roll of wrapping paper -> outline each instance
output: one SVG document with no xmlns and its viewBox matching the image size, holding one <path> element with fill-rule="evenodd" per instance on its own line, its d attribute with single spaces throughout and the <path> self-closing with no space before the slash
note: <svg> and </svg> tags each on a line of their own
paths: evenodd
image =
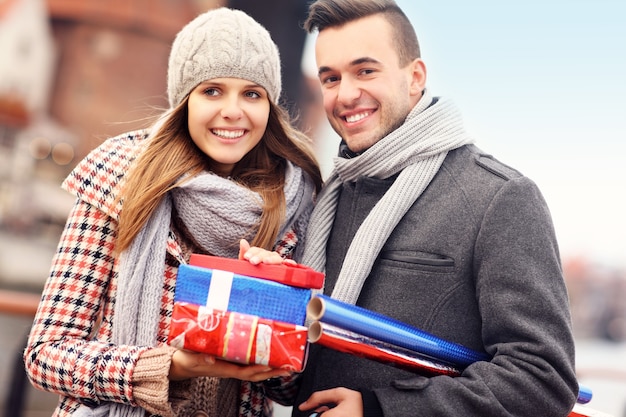
<svg viewBox="0 0 626 417">
<path fill-rule="evenodd" d="M 318 294 L 310 300 L 307 306 L 307 315 L 311 321 L 320 321 L 356 333 L 410 350 L 448 364 L 464 368 L 477 361 L 487 361 L 491 358 L 486 354 L 472 350 L 462 345 L 444 340 L 426 332 L 384 315 L 356 306 L 342 302 L 324 295 Z"/>
<path fill-rule="evenodd" d="M 318 344 L 339 351 L 372 360 L 388 365 L 429 376 L 442 375 L 457 376 L 461 374 L 460 370 L 450 365 L 418 353 L 343 329 L 329 324 L 316 321 L 309 326 L 308 333 L 309 342 Z"/>
<path fill-rule="evenodd" d="M 474 351 L 461 345 L 450 342 L 391 318 L 369 310 L 333 299 L 325 295 L 319 294 L 310 300 L 307 306 L 307 315 L 309 320 L 322 322 L 322 326 L 329 325 L 375 340 L 409 350 L 427 357 L 433 358 L 433 362 L 442 365 L 448 364 L 453 368 L 459 366 L 464 368 L 474 362 L 484 360 L 491 360 L 487 354 Z M 349 353 L 366 357 L 373 351 L 367 344 L 349 344 L 336 337 L 334 340 L 326 338 L 327 343 L 334 343 L 337 347 L 326 345 L 333 348 Z M 590 403 L 592 397 L 592 390 L 588 387 L 579 384 L 577 403 L 582 404 Z M 393 356 L 388 356 L 384 359 L 393 359 Z M 357 352 L 347 352 L 348 348 Z M 311 342 L 311 331 L 308 336 Z"/>
</svg>

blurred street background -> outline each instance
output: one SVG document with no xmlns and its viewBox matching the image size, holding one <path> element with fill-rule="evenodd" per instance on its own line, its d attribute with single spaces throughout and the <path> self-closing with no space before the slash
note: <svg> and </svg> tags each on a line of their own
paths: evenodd
<svg viewBox="0 0 626 417">
<path fill-rule="evenodd" d="M 626 8 L 618 1 L 552 1 L 550 5 L 534 0 L 513 7 L 487 0 L 474 2 L 450 1 L 441 3 L 405 0 L 398 2 L 415 24 L 430 77 L 428 85 L 435 95 L 445 94 L 455 100 L 478 135 L 478 145 L 537 181 L 553 211 L 570 298 L 577 346 L 577 370 L 580 382 L 594 390 L 593 408 L 620 417 L 626 417 L 626 224 L 623 214 L 626 210 L 626 58 L 623 53 L 626 31 L 620 19 Z M 301 28 L 308 0 L 0 0 L 0 417 L 34 417 L 51 415 L 57 396 L 35 390 L 24 379 L 21 355 L 39 294 L 49 271 L 50 263 L 73 198 L 60 189 L 60 183 L 81 158 L 108 137 L 146 126 L 166 105 L 166 71 L 170 45 L 179 29 L 199 13 L 221 5 L 244 9 L 268 28 L 281 51 L 284 93 L 281 100 L 297 118 L 297 124 L 313 138 L 325 176 L 329 173 L 338 141 L 322 115 L 311 38 Z M 278 409 L 276 416 L 288 416 L 287 409 Z"/>
</svg>

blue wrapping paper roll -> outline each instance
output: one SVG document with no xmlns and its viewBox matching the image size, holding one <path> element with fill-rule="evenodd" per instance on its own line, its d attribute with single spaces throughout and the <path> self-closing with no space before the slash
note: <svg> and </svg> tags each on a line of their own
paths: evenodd
<svg viewBox="0 0 626 417">
<path fill-rule="evenodd" d="M 590 402 L 593 396 L 593 394 L 592 390 L 588 387 L 579 384 L 579 394 L 578 392 L 577 402 L 581 404 L 586 404 Z"/>
<path fill-rule="evenodd" d="M 303 325 L 306 317 L 306 308 L 312 293 L 310 289 L 300 288 L 290 286 L 276 282 L 237 274 L 231 272 L 182 264 L 178 270 L 174 301 L 189 303 L 217 310 L 238 312 L 293 324 Z"/>
<path fill-rule="evenodd" d="M 447 363 L 456 366 L 466 367 L 477 361 L 487 361 L 491 359 L 486 353 L 478 352 L 461 345 L 444 340 L 426 332 L 384 315 L 356 306 L 342 302 L 324 295 L 318 295 L 309 302 L 307 309 L 307 314 L 311 320 L 321 321 L 359 334 L 402 347 Z"/>
</svg>

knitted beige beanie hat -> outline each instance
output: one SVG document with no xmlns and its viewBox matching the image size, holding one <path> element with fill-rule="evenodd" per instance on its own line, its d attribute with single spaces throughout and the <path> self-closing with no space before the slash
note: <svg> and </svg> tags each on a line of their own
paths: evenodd
<svg viewBox="0 0 626 417">
<path fill-rule="evenodd" d="M 168 95 L 170 107 L 175 107 L 200 83 L 209 79 L 225 77 L 244 79 L 258 84 L 266 90 L 271 101 L 277 104 L 281 90 L 281 73 L 279 52 L 268 31 L 250 16 L 239 10 L 219 8 L 201 14 L 185 26 L 176 36 L 170 53 L 168 69 Z"/>
</svg>

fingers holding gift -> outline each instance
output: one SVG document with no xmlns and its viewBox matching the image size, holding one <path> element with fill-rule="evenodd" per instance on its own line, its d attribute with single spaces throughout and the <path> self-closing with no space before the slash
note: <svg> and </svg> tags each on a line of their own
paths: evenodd
<svg viewBox="0 0 626 417">
<path fill-rule="evenodd" d="M 285 377 L 291 375 L 291 372 L 283 369 L 279 369 L 271 368 L 265 365 L 240 365 L 226 361 L 218 360 L 216 362 L 216 366 L 223 367 L 223 372 L 227 373 L 229 377 L 247 381 L 256 382 L 278 377 Z"/>
<path fill-rule="evenodd" d="M 170 380 L 181 380 L 193 377 L 205 376 L 227 378 L 234 378 L 254 382 L 262 381 L 266 379 L 291 375 L 291 372 L 283 369 L 277 369 L 271 368 L 265 365 L 242 365 L 217 359 L 210 355 L 182 350 L 178 350 L 173 355 L 171 361 L 169 377 Z"/>
<path fill-rule="evenodd" d="M 248 260 L 251 264 L 256 265 L 263 263 L 266 264 L 279 265 L 284 263 L 294 265 L 297 263 L 290 259 L 283 259 L 279 253 L 275 251 L 270 251 L 259 247 L 251 246 L 247 240 L 241 239 L 240 243 L 239 260 Z"/>
</svg>

